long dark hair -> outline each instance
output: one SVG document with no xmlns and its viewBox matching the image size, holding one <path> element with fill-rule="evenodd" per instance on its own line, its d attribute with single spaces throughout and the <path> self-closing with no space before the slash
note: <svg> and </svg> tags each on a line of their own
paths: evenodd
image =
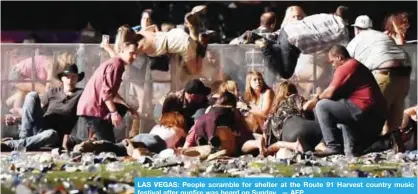
<svg viewBox="0 0 418 194">
<path fill-rule="evenodd" d="M 170 96 L 167 96 L 163 103 L 162 109 L 162 113 L 165 113 L 178 111 L 182 109 L 183 103 L 177 97 L 173 95 L 168 95 Z"/>
<path fill-rule="evenodd" d="M 276 90 L 274 91 L 276 95 L 271 108 L 270 113 L 273 114 L 276 112 L 279 107 L 280 103 L 291 95 L 294 94 L 298 94 L 297 87 L 292 83 L 288 81 L 283 81 L 285 82 L 281 82 L 278 86 L 274 88 Z"/>
<path fill-rule="evenodd" d="M 231 107 L 235 108 L 237 104 L 237 97 L 233 94 L 227 91 L 226 91 L 222 93 L 217 100 L 216 99 L 215 105 L 229 106 L 233 106 Z"/>
</svg>

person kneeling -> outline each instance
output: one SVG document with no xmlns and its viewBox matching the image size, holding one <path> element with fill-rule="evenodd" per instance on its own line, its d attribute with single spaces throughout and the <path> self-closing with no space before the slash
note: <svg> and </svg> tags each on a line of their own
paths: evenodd
<svg viewBox="0 0 418 194">
<path fill-rule="evenodd" d="M 374 142 L 379 136 L 387 115 L 386 102 L 372 73 L 362 64 L 356 60 L 351 58 L 346 48 L 340 45 L 334 45 L 329 52 L 329 59 L 335 69 L 333 78 L 329 86 L 319 95 L 314 99 L 309 100 L 305 105 L 308 110 L 314 108 L 315 115 L 321 129 L 326 148 L 324 151 L 316 153 L 319 156 L 323 156 L 337 154 L 342 154 L 344 149 L 346 155 L 360 155 L 364 154 L 364 150 Z"/>
</svg>

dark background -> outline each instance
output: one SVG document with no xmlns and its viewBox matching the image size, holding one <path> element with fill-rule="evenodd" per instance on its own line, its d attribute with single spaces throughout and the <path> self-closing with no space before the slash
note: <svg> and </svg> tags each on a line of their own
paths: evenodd
<svg viewBox="0 0 418 194">
<path fill-rule="evenodd" d="M 259 26 L 259 15 L 268 7 L 277 13 L 278 25 L 279 26 L 284 16 L 285 10 L 289 5 L 299 5 L 304 9 L 307 15 L 318 13 L 327 13 L 334 12 L 338 5 L 344 5 L 350 9 L 349 22 L 352 23 L 358 15 L 366 14 L 372 18 L 375 29 L 382 30 L 384 20 L 387 15 L 393 12 L 400 11 L 404 11 L 410 14 L 410 28 L 407 35 L 407 40 L 416 39 L 417 35 L 417 1 L 400 1 L 386 2 L 370 1 L 364 2 L 360 1 L 350 2 L 343 1 L 327 2 L 323 1 L 319 2 L 312 1 L 304 2 L 262 2 L 253 4 L 245 3 L 236 3 L 238 9 L 228 9 L 228 2 L 135 2 L 84 2 L 80 1 L 74 2 L 24 2 L 18 1 L 14 2 L 9 1 L 2 2 L 1 11 L 2 21 L 1 30 L 28 31 L 78 31 L 85 27 L 89 20 L 95 29 L 103 33 L 109 34 L 113 34 L 120 25 L 124 24 L 137 25 L 140 23 L 141 13 L 143 9 L 152 8 L 158 12 L 157 23 L 170 21 L 176 24 L 181 24 L 185 13 L 190 10 L 194 5 L 203 4 L 207 4 L 208 8 L 211 30 L 220 31 L 227 37 L 235 37 L 240 33 L 247 29 L 253 29 Z"/>
</svg>

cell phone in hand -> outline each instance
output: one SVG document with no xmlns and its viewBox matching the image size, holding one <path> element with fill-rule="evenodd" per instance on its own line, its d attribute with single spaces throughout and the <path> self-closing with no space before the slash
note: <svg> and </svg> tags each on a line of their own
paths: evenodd
<svg viewBox="0 0 418 194">
<path fill-rule="evenodd" d="M 102 38 L 102 42 L 109 43 L 110 37 L 109 35 L 103 35 Z"/>
</svg>

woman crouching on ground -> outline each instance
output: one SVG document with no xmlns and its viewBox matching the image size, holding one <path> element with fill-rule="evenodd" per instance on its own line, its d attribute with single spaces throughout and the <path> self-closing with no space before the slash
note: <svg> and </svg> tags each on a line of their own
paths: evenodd
<svg viewBox="0 0 418 194">
<path fill-rule="evenodd" d="M 280 83 L 277 89 L 276 94 L 270 114 L 269 118 L 267 119 L 263 128 L 266 138 L 267 145 L 269 145 L 267 152 L 274 155 L 280 148 L 285 148 L 299 152 L 314 151 L 316 146 L 319 144 L 322 138 L 322 134 L 318 123 L 313 120 L 309 120 L 314 117 L 304 110 L 303 106 L 306 100 L 298 94 L 295 84 L 285 81 Z"/>
<path fill-rule="evenodd" d="M 236 108 L 237 101 L 237 97 L 233 94 L 229 92 L 224 92 L 219 97 L 214 105 L 208 108 L 207 113 L 199 117 L 195 124 L 190 131 L 186 138 L 186 141 L 183 148 L 188 148 L 194 146 L 198 146 L 196 149 L 199 150 L 199 146 L 204 146 L 209 145 L 214 149 L 218 148 L 222 150 L 225 149 L 228 156 L 236 156 L 242 153 L 251 153 L 258 150 L 260 154 L 264 155 L 264 150 L 265 146 L 263 143 L 262 139 L 257 140 L 253 137 L 252 133 L 244 121 L 244 119 L 240 113 Z"/>
</svg>

